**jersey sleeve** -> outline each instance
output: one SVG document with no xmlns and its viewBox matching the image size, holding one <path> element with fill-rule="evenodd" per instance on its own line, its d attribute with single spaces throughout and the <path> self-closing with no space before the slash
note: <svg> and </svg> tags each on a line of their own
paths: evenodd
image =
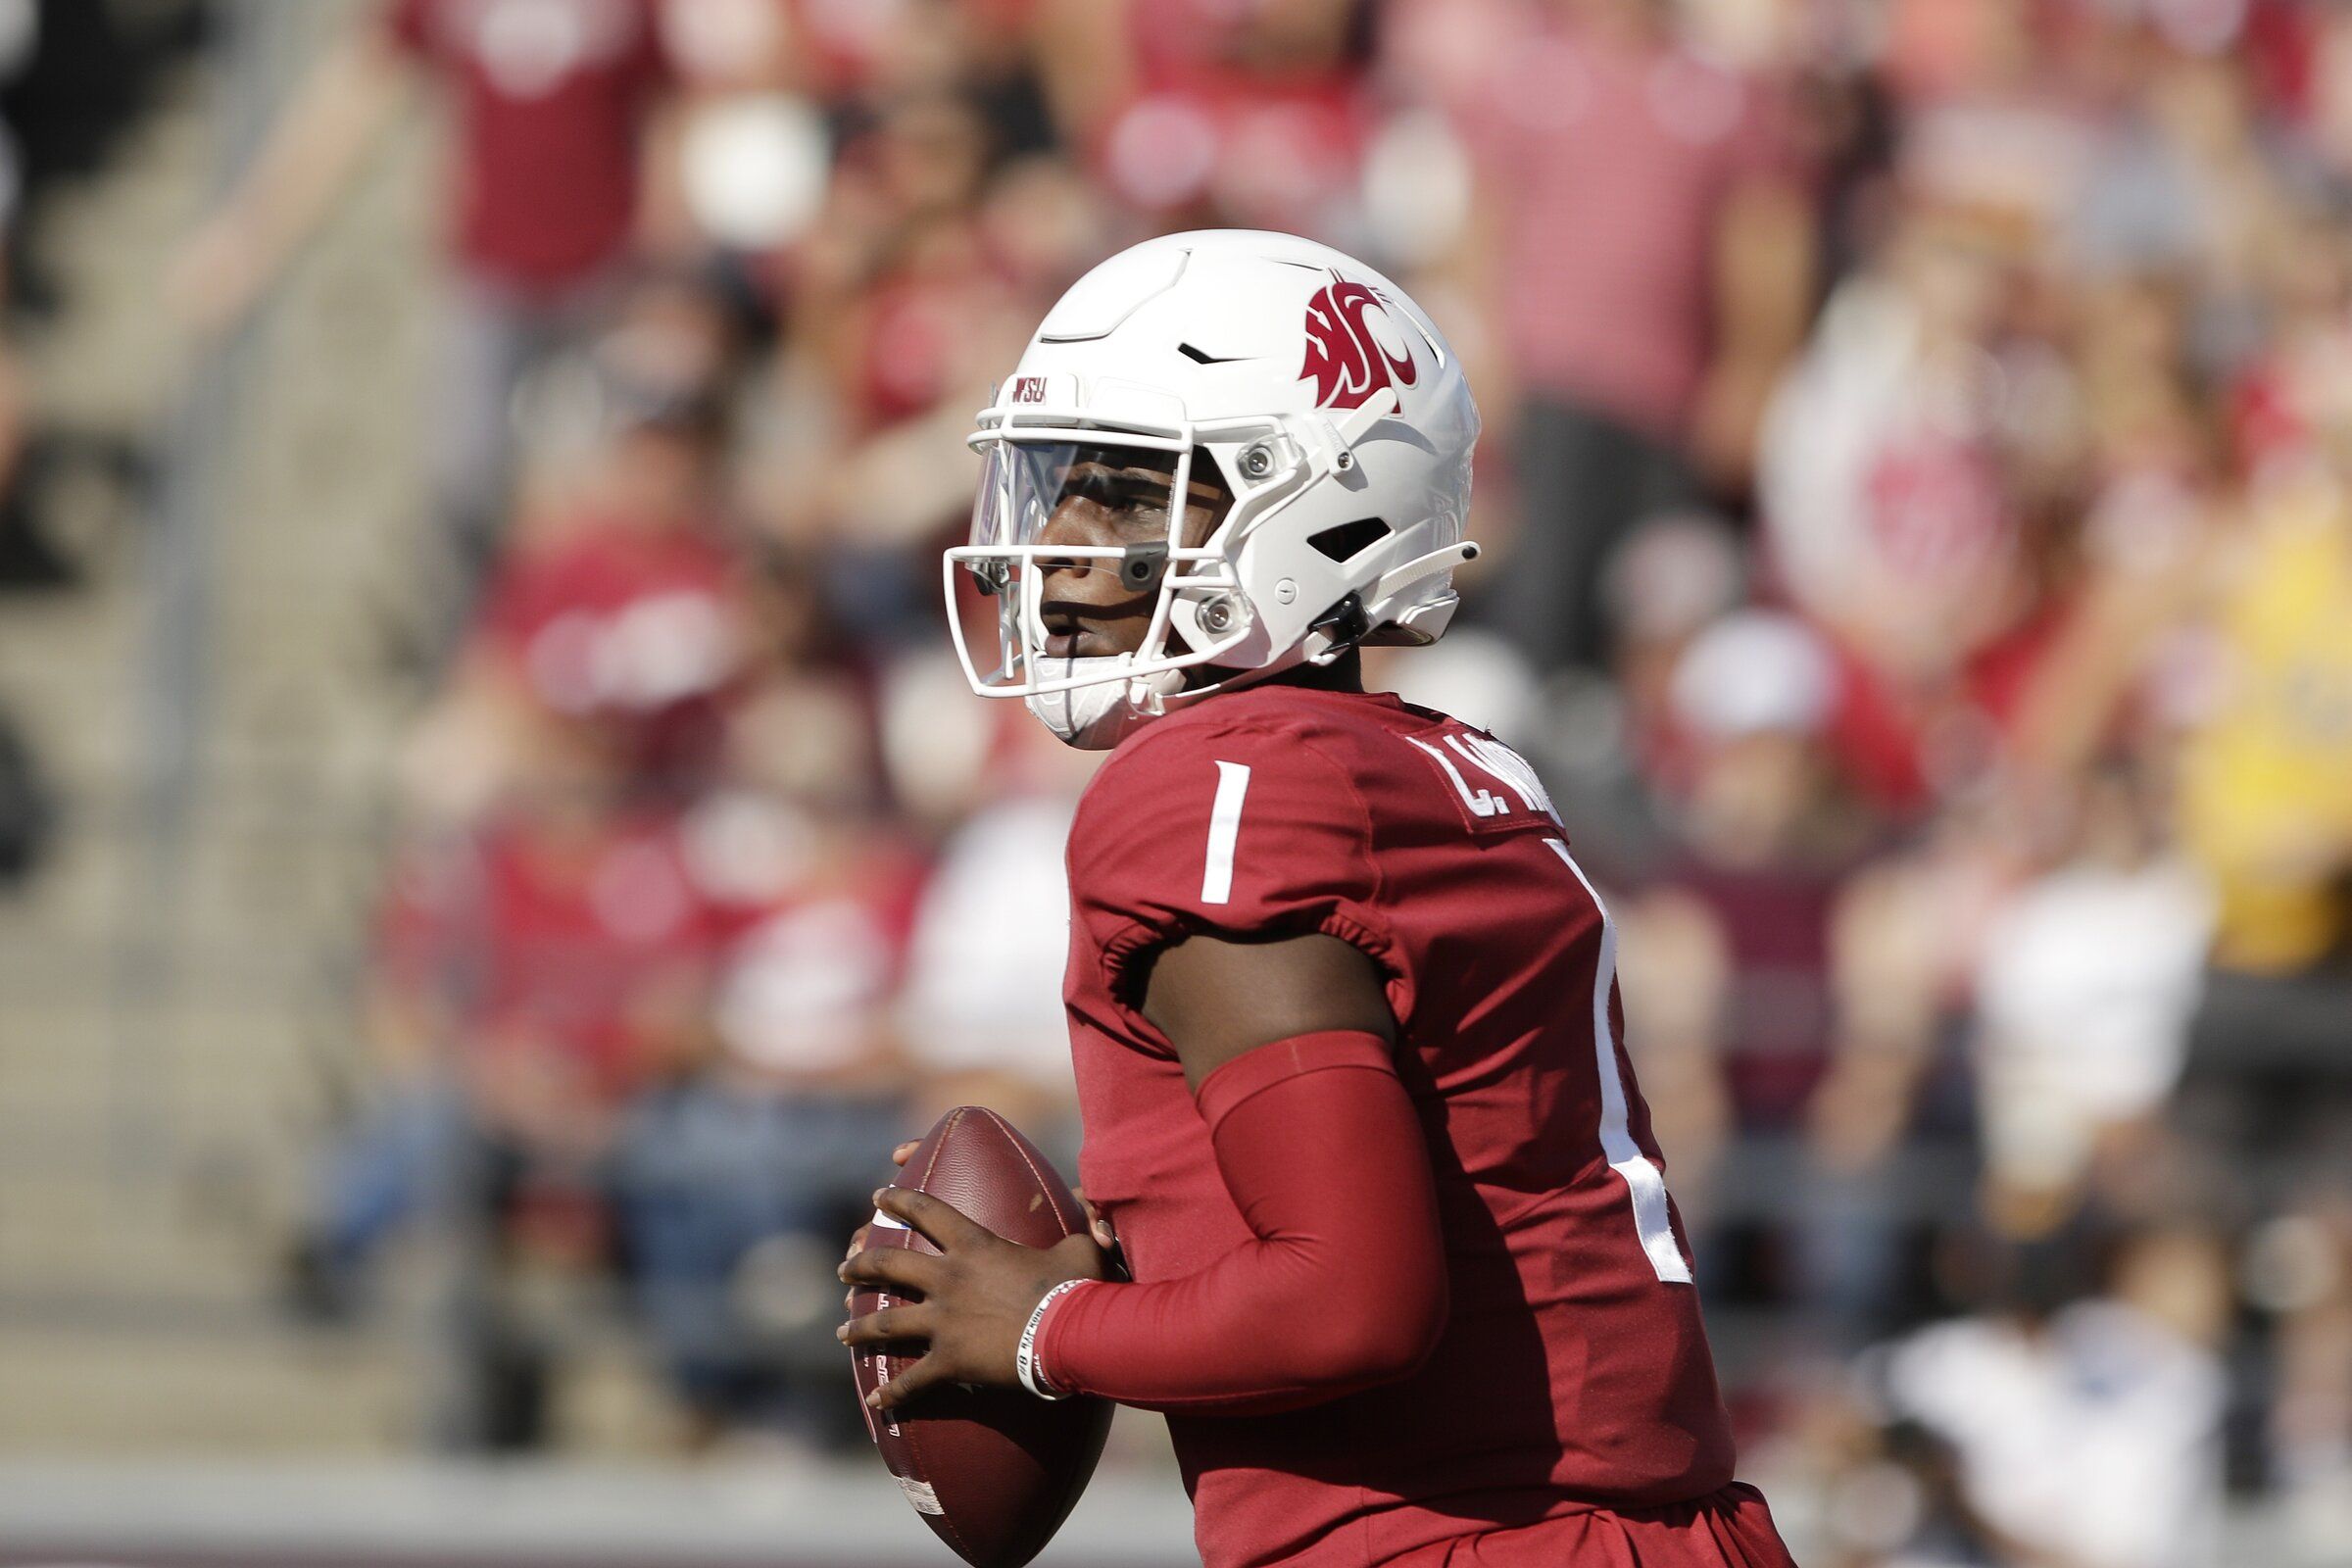
<svg viewBox="0 0 2352 1568">
<path fill-rule="evenodd" d="M 1103 970 L 1102 979 L 1120 1002 L 1134 1006 L 1155 952 L 1200 933 L 1244 940 L 1322 932 L 1353 943 L 1394 974 L 1393 944 L 1375 906 L 1377 884 L 1369 809 L 1350 778 L 1310 740 L 1293 733 L 1185 728 L 1150 734 L 1104 765 L 1081 805 L 1068 842 L 1072 911 Z"/>
</svg>

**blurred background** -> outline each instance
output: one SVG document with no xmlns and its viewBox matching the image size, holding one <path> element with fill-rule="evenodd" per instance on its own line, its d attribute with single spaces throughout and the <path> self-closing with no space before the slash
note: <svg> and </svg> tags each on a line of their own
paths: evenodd
<svg viewBox="0 0 2352 1568">
<path fill-rule="evenodd" d="M 975 470 L 960 437 L 1049 302 L 1093 261 L 1152 232 L 1223 223 L 1303 231 L 1387 270 L 1447 328 L 1486 409 L 1467 611 L 1443 646 L 1380 662 L 1375 681 L 1486 725 L 1535 759 L 1621 922 L 1630 1038 L 1693 1242 L 1744 1461 L 1810 1568 L 2156 1568 L 2352 1562 L 2352 4 L 2277 0 L 0 0 L 0 1563 L 944 1562 L 867 1451 L 838 1347 L 832 1264 L 895 1141 L 965 1100 L 997 1105 L 1070 1163 L 1059 839 L 1093 760 L 966 690 L 947 649 L 936 551 L 961 531 Z M 1151 1420 L 1129 1423 L 1052 1562 L 1185 1561 L 1188 1517 Z"/>
</svg>

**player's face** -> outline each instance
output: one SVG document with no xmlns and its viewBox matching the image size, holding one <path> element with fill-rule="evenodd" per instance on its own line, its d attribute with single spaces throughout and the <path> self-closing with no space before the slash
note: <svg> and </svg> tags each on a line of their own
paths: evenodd
<svg viewBox="0 0 2352 1568">
<path fill-rule="evenodd" d="M 1124 448 L 1075 448 L 1038 543 L 1048 546 L 1117 548 L 1167 542 L 1176 455 Z M 1044 557 L 1041 612 L 1047 634 L 1043 653 L 1055 658 L 1110 657 L 1139 650 L 1149 630 L 1156 589 L 1133 589 L 1122 578 L 1116 561 L 1098 559 L 1055 560 Z M 1187 480 L 1183 518 L 1174 543 L 1194 547 L 1205 541 L 1232 500 L 1205 458 L 1196 455 Z"/>
</svg>

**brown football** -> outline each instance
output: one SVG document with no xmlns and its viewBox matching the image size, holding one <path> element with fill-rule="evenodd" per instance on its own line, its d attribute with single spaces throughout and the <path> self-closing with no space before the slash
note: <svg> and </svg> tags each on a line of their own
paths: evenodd
<svg viewBox="0 0 2352 1568">
<path fill-rule="evenodd" d="M 1100 1459 L 1110 1422 L 1110 1401 L 1082 1396 L 1049 1402 L 1020 1391 L 957 1386 L 933 1388 L 894 1412 L 866 1411 L 867 1424 L 885 1464 L 928 1526 L 973 1568 L 1021 1568 L 1045 1546 L 1072 1509 Z M 1024 1246 L 1047 1248 L 1087 1227 L 1082 1206 L 1047 1158 L 1003 1117 L 981 1106 L 959 1106 L 941 1117 L 900 1171 L 895 1184 L 938 1197 L 995 1234 Z M 904 1366 L 903 1357 L 863 1348 L 854 1354 L 855 1381 L 860 1401 Z M 928 1241 L 894 1224 L 870 1227 L 868 1245 L 937 1251 Z M 866 1288 L 854 1293 L 851 1313 L 863 1315 L 894 1304 L 894 1294 Z"/>
</svg>

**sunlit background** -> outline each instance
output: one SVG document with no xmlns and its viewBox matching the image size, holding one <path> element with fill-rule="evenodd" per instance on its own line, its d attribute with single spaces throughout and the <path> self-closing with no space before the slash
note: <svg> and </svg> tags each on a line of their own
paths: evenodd
<svg viewBox="0 0 2352 1568">
<path fill-rule="evenodd" d="M 1223 224 L 1297 229 L 1358 254 L 1407 286 L 1452 336 L 1486 412 L 1465 615 L 1439 649 L 1383 657 L 1374 680 L 1488 726 L 1536 760 L 1621 924 L 1630 1040 L 1691 1236 L 1743 1458 L 1808 1568 L 2288 1568 L 2352 1561 L 2352 4 L 2287 0 L 0 0 L 0 1564 L 334 1565 L 945 1564 L 871 1454 L 854 1408 L 830 1269 L 894 1142 L 963 1101 L 997 1105 L 1072 1166 L 1076 1133 L 1060 1015 L 1062 831 L 1093 761 L 965 690 L 948 650 L 936 557 L 969 508 L 968 420 L 1057 291 L 1103 255 L 1154 231 Z M 1189 1516 L 1163 1438 L 1127 1421 L 1053 1562 L 1183 1562 Z"/>
</svg>

